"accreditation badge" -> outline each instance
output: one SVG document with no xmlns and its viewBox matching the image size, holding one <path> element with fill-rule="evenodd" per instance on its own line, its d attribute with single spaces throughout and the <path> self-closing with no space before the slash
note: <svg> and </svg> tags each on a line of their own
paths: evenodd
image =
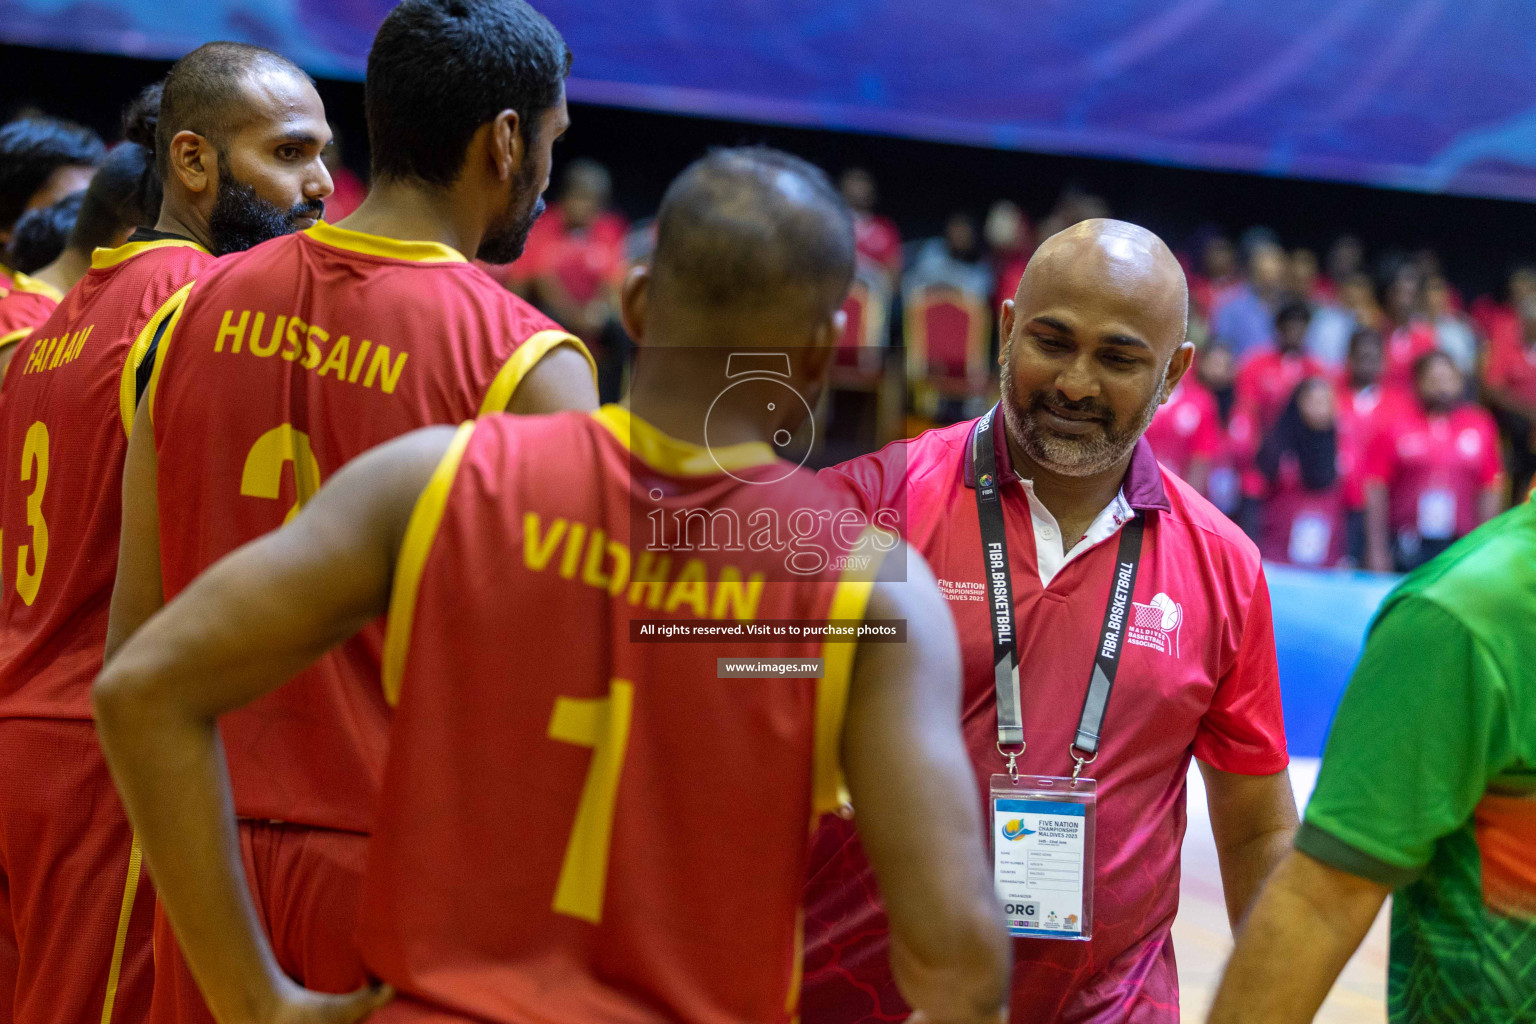
<svg viewBox="0 0 1536 1024">
<path fill-rule="evenodd" d="M 1004 773 L 992 777 L 989 802 L 995 887 L 1012 935 L 1033 938 L 1082 941 L 1092 938 L 1093 859 L 1096 804 L 1096 780 L 1021 775 L 1016 782 Z"/>
</svg>

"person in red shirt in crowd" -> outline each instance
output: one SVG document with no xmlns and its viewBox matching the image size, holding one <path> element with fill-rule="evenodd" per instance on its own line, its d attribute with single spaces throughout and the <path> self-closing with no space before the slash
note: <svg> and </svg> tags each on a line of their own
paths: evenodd
<svg viewBox="0 0 1536 1024">
<path fill-rule="evenodd" d="M 619 321 L 619 290 L 625 270 L 628 224 L 623 215 L 611 209 L 612 181 L 608 169 L 594 160 L 574 159 L 564 170 L 558 200 L 534 223 L 523 257 L 504 268 L 487 268 L 509 288 L 528 299 L 589 346 L 598 365 L 599 394 L 604 401 L 616 400 L 632 346 Z"/>
<path fill-rule="evenodd" d="M 1236 380 L 1238 410 L 1234 413 L 1229 431 L 1243 496 L 1239 509 L 1240 520 L 1252 537 L 1260 531 L 1258 503 L 1269 486 L 1263 475 L 1254 468 L 1254 459 L 1263 440 L 1274 426 L 1294 389 L 1304 378 L 1328 375 L 1327 367 L 1304 350 L 1312 310 L 1305 302 L 1292 299 L 1282 304 L 1275 314 L 1275 331 L 1273 344 L 1254 352 L 1245 359 Z"/>
<path fill-rule="evenodd" d="M 1310 303 L 1331 301 L 1336 291 L 1321 276 L 1317 254 L 1309 248 L 1297 248 L 1288 253 L 1286 267 L 1286 286 L 1290 293 Z"/>
<path fill-rule="evenodd" d="M 1419 303 L 1424 281 L 1417 267 L 1404 264 L 1396 273 L 1386 291 L 1386 313 L 1390 329 L 1386 336 L 1384 382 L 1388 386 L 1409 389 L 1414 386 L 1414 373 L 1418 360 L 1438 348 L 1434 328 L 1419 316 Z"/>
<path fill-rule="evenodd" d="M 1404 418 L 1379 431 L 1372 442 L 1365 468 L 1367 567 L 1377 571 L 1409 571 L 1426 562 L 1502 510 L 1504 482 L 1495 423 L 1486 409 L 1466 401 L 1465 379 L 1449 356 L 1436 350 L 1420 358 L 1414 368 L 1416 401 Z"/>
<path fill-rule="evenodd" d="M 1027 217 L 1018 205 L 1010 201 L 1000 200 L 991 206 L 984 223 L 983 236 L 987 244 L 988 256 L 995 274 L 994 302 L 1000 302 L 1014 294 L 1034 247 L 1031 228 Z"/>
<path fill-rule="evenodd" d="M 1486 360 L 1483 369 L 1483 394 L 1509 444 L 1510 468 L 1515 494 L 1527 494 L 1536 465 L 1536 295 L 1525 299 L 1517 316 L 1497 319 L 1489 333 Z"/>
<path fill-rule="evenodd" d="M 1096 781 L 1099 820 L 1092 869 L 1075 867 L 1095 889 L 1091 940 L 1017 939 L 1011 1017 L 1018 1022 L 1174 1024 L 1181 1018 L 1171 928 L 1176 912 L 1187 771 L 1192 756 L 1202 763 L 1218 845 L 1229 917 L 1236 928 L 1268 870 L 1288 851 L 1297 819 L 1289 780 L 1268 591 L 1256 546 L 1187 484 L 1159 465 L 1143 435 L 1159 404 L 1185 376 L 1195 349 L 1186 340 L 1188 300 L 1183 271 L 1160 238 L 1133 224 L 1097 218 L 1080 223 L 1043 243 L 1001 314 L 1002 401 L 986 416 L 937 429 L 826 471 L 851 483 L 869 509 L 892 510 L 910 544 L 930 562 L 959 629 L 964 669 L 963 719 L 967 743 L 981 789 L 1012 765 L 1026 778 L 1056 777 L 1065 792 L 1075 763 Z M 814 839 L 808 895 L 803 1024 L 862 1024 L 906 1020 L 909 1012 L 885 963 L 889 929 L 851 822 L 829 819 Z M 1053 929 L 1039 905 L 1004 900 L 1012 931 L 1072 929 L 1064 916 Z M 996 843 L 1019 837 L 1004 806 L 988 816 Z M 1107 644 L 1118 666 L 1110 700 L 1096 656 Z"/>
<path fill-rule="evenodd" d="M 1326 276 L 1321 277 L 1317 283 L 1315 298 L 1322 302 L 1336 301 L 1345 282 L 1361 272 L 1364 266 L 1364 248 L 1357 236 L 1345 234 L 1338 237 L 1330 247 L 1326 259 Z"/>
<path fill-rule="evenodd" d="M 1241 490 L 1238 462 L 1239 452 L 1248 442 L 1253 430 L 1251 417 L 1238 406 L 1236 386 L 1237 361 L 1230 348 L 1220 341 L 1211 341 L 1200 353 L 1194 367 L 1195 379 L 1214 401 L 1217 415 L 1219 448 L 1212 458 L 1202 494 L 1227 516 L 1232 517 L 1237 514 L 1241 499 Z"/>
<path fill-rule="evenodd" d="M 1260 435 L 1266 434 L 1276 423 L 1283 408 L 1300 381 L 1308 377 L 1327 376 L 1327 367 L 1306 353 L 1304 345 L 1312 311 L 1304 301 L 1292 300 L 1283 304 L 1276 313 L 1273 345 L 1255 352 L 1244 361 L 1236 380 L 1238 401 L 1253 416 Z"/>
<path fill-rule="evenodd" d="M 1347 553 L 1342 469 L 1348 458 L 1340 446 L 1333 385 L 1323 377 L 1308 377 L 1299 384 L 1260 448 L 1255 464 L 1267 484 L 1261 516 L 1260 550 L 1266 560 L 1314 568 L 1336 566 Z"/>
<path fill-rule="evenodd" d="M 844 200 L 854 212 L 857 252 L 861 266 L 877 268 L 886 278 L 888 291 L 894 291 L 895 279 L 899 276 L 902 266 L 901 235 L 893 220 L 875 212 L 878 199 L 877 186 L 871 174 L 863 168 L 854 167 L 844 171 L 839 184 Z"/>
<path fill-rule="evenodd" d="M 1160 462 L 1201 494 L 1206 494 L 1212 465 L 1223 453 L 1225 446 L 1224 429 L 1215 397 L 1201 384 L 1197 375 L 1186 375 L 1170 393 L 1153 418 L 1145 436 Z M 1196 362 L 1203 361 L 1203 354 Z"/>
<path fill-rule="evenodd" d="M 1349 558 L 1356 565 L 1365 565 L 1364 497 L 1363 476 L 1365 460 L 1377 433 L 1412 415 L 1414 401 L 1412 393 L 1382 385 L 1385 344 L 1379 332 L 1366 326 L 1355 329 L 1350 339 L 1347 359 L 1335 388 L 1337 427 L 1341 449 L 1349 455 L 1342 480 L 1347 526 Z"/>
<path fill-rule="evenodd" d="M 529 299 L 585 341 L 597 341 L 605 326 L 617 315 L 618 290 L 625 269 L 624 246 L 628 225 L 623 215 L 611 209 L 612 183 L 608 170 L 596 161 L 577 158 L 565 168 L 559 198 L 533 226 L 523 257 L 509 267 L 509 278 L 519 291 L 526 289 Z"/>
<path fill-rule="evenodd" d="M 1518 311 L 1526 298 L 1536 298 L 1536 267 L 1520 266 L 1511 271 L 1507 284 L 1507 302 L 1502 302 L 1490 295 L 1481 295 L 1470 304 L 1469 313 L 1482 330 L 1484 335 L 1491 338 L 1500 323 L 1518 321 Z"/>
<path fill-rule="evenodd" d="M 368 188 L 361 178 L 344 163 L 344 152 L 342 138 L 338 129 L 332 124 L 332 141 L 324 152 L 323 159 L 333 183 L 333 192 L 326 202 L 325 216 L 328 222 L 334 223 L 351 215 L 361 204 L 368 194 Z"/>
</svg>

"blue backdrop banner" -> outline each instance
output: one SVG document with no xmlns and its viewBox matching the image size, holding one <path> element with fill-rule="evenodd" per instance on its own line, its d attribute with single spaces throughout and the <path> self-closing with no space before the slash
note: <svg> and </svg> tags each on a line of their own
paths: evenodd
<svg viewBox="0 0 1536 1024">
<path fill-rule="evenodd" d="M 1361 651 L 1367 628 L 1383 598 L 1402 578 L 1364 573 L 1311 571 L 1266 564 L 1272 600 L 1288 747 L 1293 756 L 1320 756 L 1332 717 Z"/>
<path fill-rule="evenodd" d="M 570 41 L 577 58 L 569 93 L 579 100 L 725 117 L 890 133 L 1010 148 L 1095 155 L 1494 196 L 1536 199 L 1536 4 L 1526 0 L 1028 0 L 550 0 L 536 0 Z M 321 76 L 361 76 L 369 40 L 392 0 L 0 0 L 0 40 L 34 45 L 168 58 L 212 38 L 236 38 L 280 48 Z"/>
</svg>

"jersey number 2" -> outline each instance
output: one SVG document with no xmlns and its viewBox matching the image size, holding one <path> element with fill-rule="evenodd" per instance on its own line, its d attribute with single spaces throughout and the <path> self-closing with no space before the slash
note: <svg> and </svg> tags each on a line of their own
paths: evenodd
<svg viewBox="0 0 1536 1024">
<path fill-rule="evenodd" d="M 609 697 L 596 699 L 557 698 L 547 734 L 554 740 L 593 748 L 593 754 L 561 869 L 552 905 L 554 912 L 595 923 L 601 921 L 616 799 L 632 719 L 634 687 L 630 681 L 612 680 Z"/>
<path fill-rule="evenodd" d="M 248 453 L 243 468 L 240 493 L 246 496 L 270 499 L 278 499 L 285 466 L 292 462 L 295 482 L 296 500 L 283 519 L 285 525 L 320 487 L 320 466 L 312 451 L 309 436 L 285 423 L 266 432 L 259 437 Z"/>
</svg>

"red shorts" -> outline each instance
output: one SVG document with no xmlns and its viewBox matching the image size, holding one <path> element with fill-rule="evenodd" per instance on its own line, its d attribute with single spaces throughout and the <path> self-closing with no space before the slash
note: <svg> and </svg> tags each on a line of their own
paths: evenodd
<svg viewBox="0 0 1536 1024">
<path fill-rule="evenodd" d="M 0 1019 L 22 1024 L 139 1023 L 149 1008 L 152 980 L 151 926 L 154 897 L 129 825 L 100 750 L 92 721 L 6 718 L 0 724 L 0 862 Z"/>
<path fill-rule="evenodd" d="M 355 940 L 356 917 L 368 840 L 366 835 L 297 825 L 242 820 L 238 825 L 241 854 L 257 912 L 272 943 L 278 963 L 288 976 L 315 991 L 344 993 L 369 983 Z M 150 1024 L 215 1024 L 182 955 L 165 913 L 157 906 L 154 916 L 155 982 Z"/>
</svg>

